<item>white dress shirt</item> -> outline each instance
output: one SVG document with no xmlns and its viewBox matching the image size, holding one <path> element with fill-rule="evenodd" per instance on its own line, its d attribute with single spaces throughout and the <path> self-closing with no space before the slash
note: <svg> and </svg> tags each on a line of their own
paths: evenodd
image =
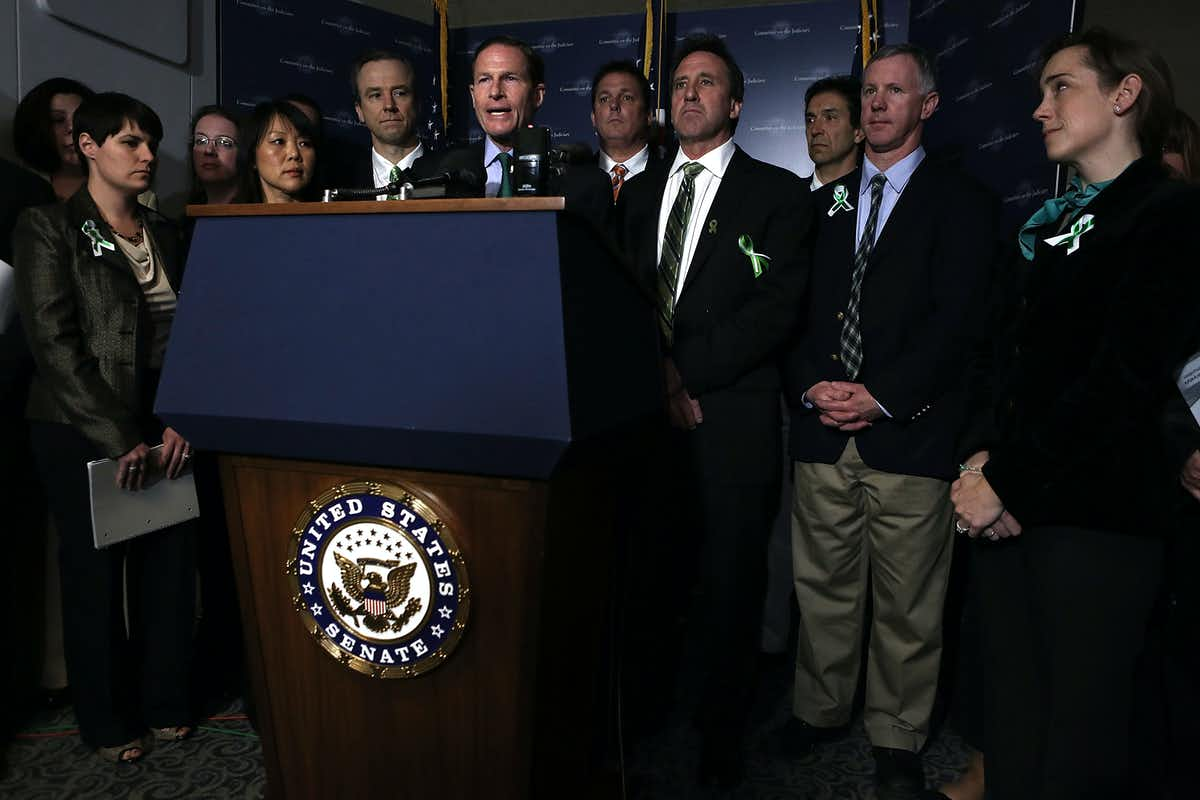
<svg viewBox="0 0 1200 800">
<path fill-rule="evenodd" d="M 815 170 L 811 177 L 810 186 L 810 191 L 815 191 L 823 186 L 824 184 L 818 176 Z"/>
<path fill-rule="evenodd" d="M 627 171 L 624 177 L 625 182 L 646 169 L 649 158 L 649 148 L 647 144 L 637 153 L 623 162 L 614 161 L 602 148 L 599 152 L 599 165 L 611 178 L 613 168 L 619 164 L 624 165 Z"/>
<path fill-rule="evenodd" d="M 423 144 L 418 143 L 417 147 L 394 165 L 372 147 L 373 185 L 379 189 L 391 183 L 391 170 L 396 167 L 403 171 L 409 169 L 415 161 L 424 154 Z M 376 200 L 386 200 L 388 195 L 379 195 Z"/>
<path fill-rule="evenodd" d="M 678 278 L 675 290 L 676 299 L 684 282 L 700 236 L 707 223 L 707 216 L 724 174 L 735 151 L 735 143 L 732 138 L 695 161 L 705 167 L 695 178 L 693 199 L 690 218 L 685 232 Z M 671 209 L 683 183 L 683 167 L 691 161 L 680 148 L 669 172 L 669 178 L 664 191 L 658 227 L 657 260 L 661 261 L 664 234 Z"/>
</svg>

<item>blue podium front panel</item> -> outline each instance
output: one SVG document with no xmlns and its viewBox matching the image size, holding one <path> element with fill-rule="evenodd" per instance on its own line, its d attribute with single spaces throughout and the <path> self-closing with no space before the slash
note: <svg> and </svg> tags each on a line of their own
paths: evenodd
<svg viewBox="0 0 1200 800">
<path fill-rule="evenodd" d="M 548 477 L 571 438 L 555 215 L 547 211 L 212 217 L 198 219 L 155 409 L 199 448 L 251 454 L 520 477 Z"/>
</svg>

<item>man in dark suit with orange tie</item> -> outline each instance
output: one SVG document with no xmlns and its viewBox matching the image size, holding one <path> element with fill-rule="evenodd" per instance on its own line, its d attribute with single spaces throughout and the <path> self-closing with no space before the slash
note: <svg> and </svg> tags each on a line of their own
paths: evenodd
<svg viewBox="0 0 1200 800">
<path fill-rule="evenodd" d="M 624 183 L 644 171 L 649 165 L 662 159 L 660 148 L 650 143 L 651 118 L 650 113 L 650 87 L 647 79 L 635 64 L 629 61 L 612 61 L 601 66 L 593 77 L 591 122 L 599 141 L 597 164 L 611 182 L 615 202 Z"/>
<path fill-rule="evenodd" d="M 864 72 L 861 114 L 866 138 L 865 160 L 859 169 L 817 190 L 812 276 L 805 321 L 787 363 L 794 482 L 793 569 L 801 614 L 793 707 L 794 717 L 777 736 L 782 749 L 800 757 L 822 740 L 839 734 L 849 722 L 858 679 L 867 591 L 872 595 L 864 723 L 875 752 L 877 795 L 885 800 L 914 797 L 925 787 L 918 753 L 926 743 L 941 654 L 941 623 L 953 538 L 949 483 L 957 474 L 956 439 L 965 421 L 965 369 L 971 344 L 984 333 L 977 322 L 999 247 L 997 205 L 971 181 L 927 158 L 921 144 L 923 127 L 939 103 L 931 61 L 921 49 L 902 44 L 878 50 Z"/>
<path fill-rule="evenodd" d="M 660 589 L 649 608 L 655 621 L 672 620 L 672 600 L 694 598 L 688 615 L 699 655 L 691 663 L 701 667 L 699 696 L 686 698 L 702 735 L 701 780 L 731 787 L 741 779 L 743 731 L 752 694 L 765 578 L 766 542 L 776 508 L 781 469 L 778 351 L 794 330 L 807 271 L 805 240 L 811 217 L 809 189 L 797 175 L 753 159 L 733 143 L 733 135 L 743 106 L 744 76 L 723 42 L 713 36 L 681 41 L 670 77 L 672 122 L 679 141 L 678 151 L 624 185 L 616 207 L 624 249 L 657 302 L 669 428 L 664 427 L 666 457 L 642 478 L 656 490 L 670 524 L 654 533 L 662 560 L 654 564 Z M 626 665 L 642 655 L 626 652 Z"/>
</svg>

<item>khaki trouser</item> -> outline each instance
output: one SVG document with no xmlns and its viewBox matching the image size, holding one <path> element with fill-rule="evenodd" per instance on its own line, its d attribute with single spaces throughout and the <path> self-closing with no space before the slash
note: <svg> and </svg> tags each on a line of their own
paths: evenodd
<svg viewBox="0 0 1200 800">
<path fill-rule="evenodd" d="M 917 752 L 925 744 L 938 679 L 942 642 L 942 616 L 952 552 L 952 509 L 947 481 L 876 471 L 861 461 L 853 437 L 837 462 L 833 465 L 795 462 L 793 501 L 793 570 L 801 617 L 799 632 L 793 713 L 816 727 L 848 724 L 859 674 L 866 594 L 870 585 L 873 603 L 868 652 L 864 722 L 871 744 Z"/>
</svg>

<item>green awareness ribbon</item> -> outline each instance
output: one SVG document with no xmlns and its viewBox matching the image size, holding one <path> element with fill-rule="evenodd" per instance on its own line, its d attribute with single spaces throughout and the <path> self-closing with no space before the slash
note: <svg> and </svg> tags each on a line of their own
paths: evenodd
<svg viewBox="0 0 1200 800">
<path fill-rule="evenodd" d="M 1069 232 L 1046 239 L 1046 244 L 1054 247 L 1065 242 L 1070 242 L 1067 251 L 1068 256 L 1079 248 L 1082 235 L 1094 228 L 1093 215 L 1087 214 L 1080 217 L 1072 226 Z"/>
<path fill-rule="evenodd" d="M 744 234 L 739 237 L 737 242 L 738 246 L 742 253 L 748 256 L 751 262 L 755 278 L 760 277 L 769 265 L 770 257 L 764 254 L 755 252 L 753 242 L 750 236 Z"/>
<path fill-rule="evenodd" d="M 97 257 L 101 256 L 104 249 L 110 250 L 115 252 L 116 248 L 115 244 L 105 239 L 101 233 L 95 221 L 90 219 L 83 224 L 81 229 L 84 234 L 90 240 L 92 247 L 93 255 Z"/>
<path fill-rule="evenodd" d="M 844 185 L 840 184 L 835 187 L 833 195 L 834 197 L 834 203 L 827 212 L 828 216 L 832 217 L 837 211 L 841 210 L 852 211 L 854 207 L 848 202 L 849 193 Z"/>
</svg>

